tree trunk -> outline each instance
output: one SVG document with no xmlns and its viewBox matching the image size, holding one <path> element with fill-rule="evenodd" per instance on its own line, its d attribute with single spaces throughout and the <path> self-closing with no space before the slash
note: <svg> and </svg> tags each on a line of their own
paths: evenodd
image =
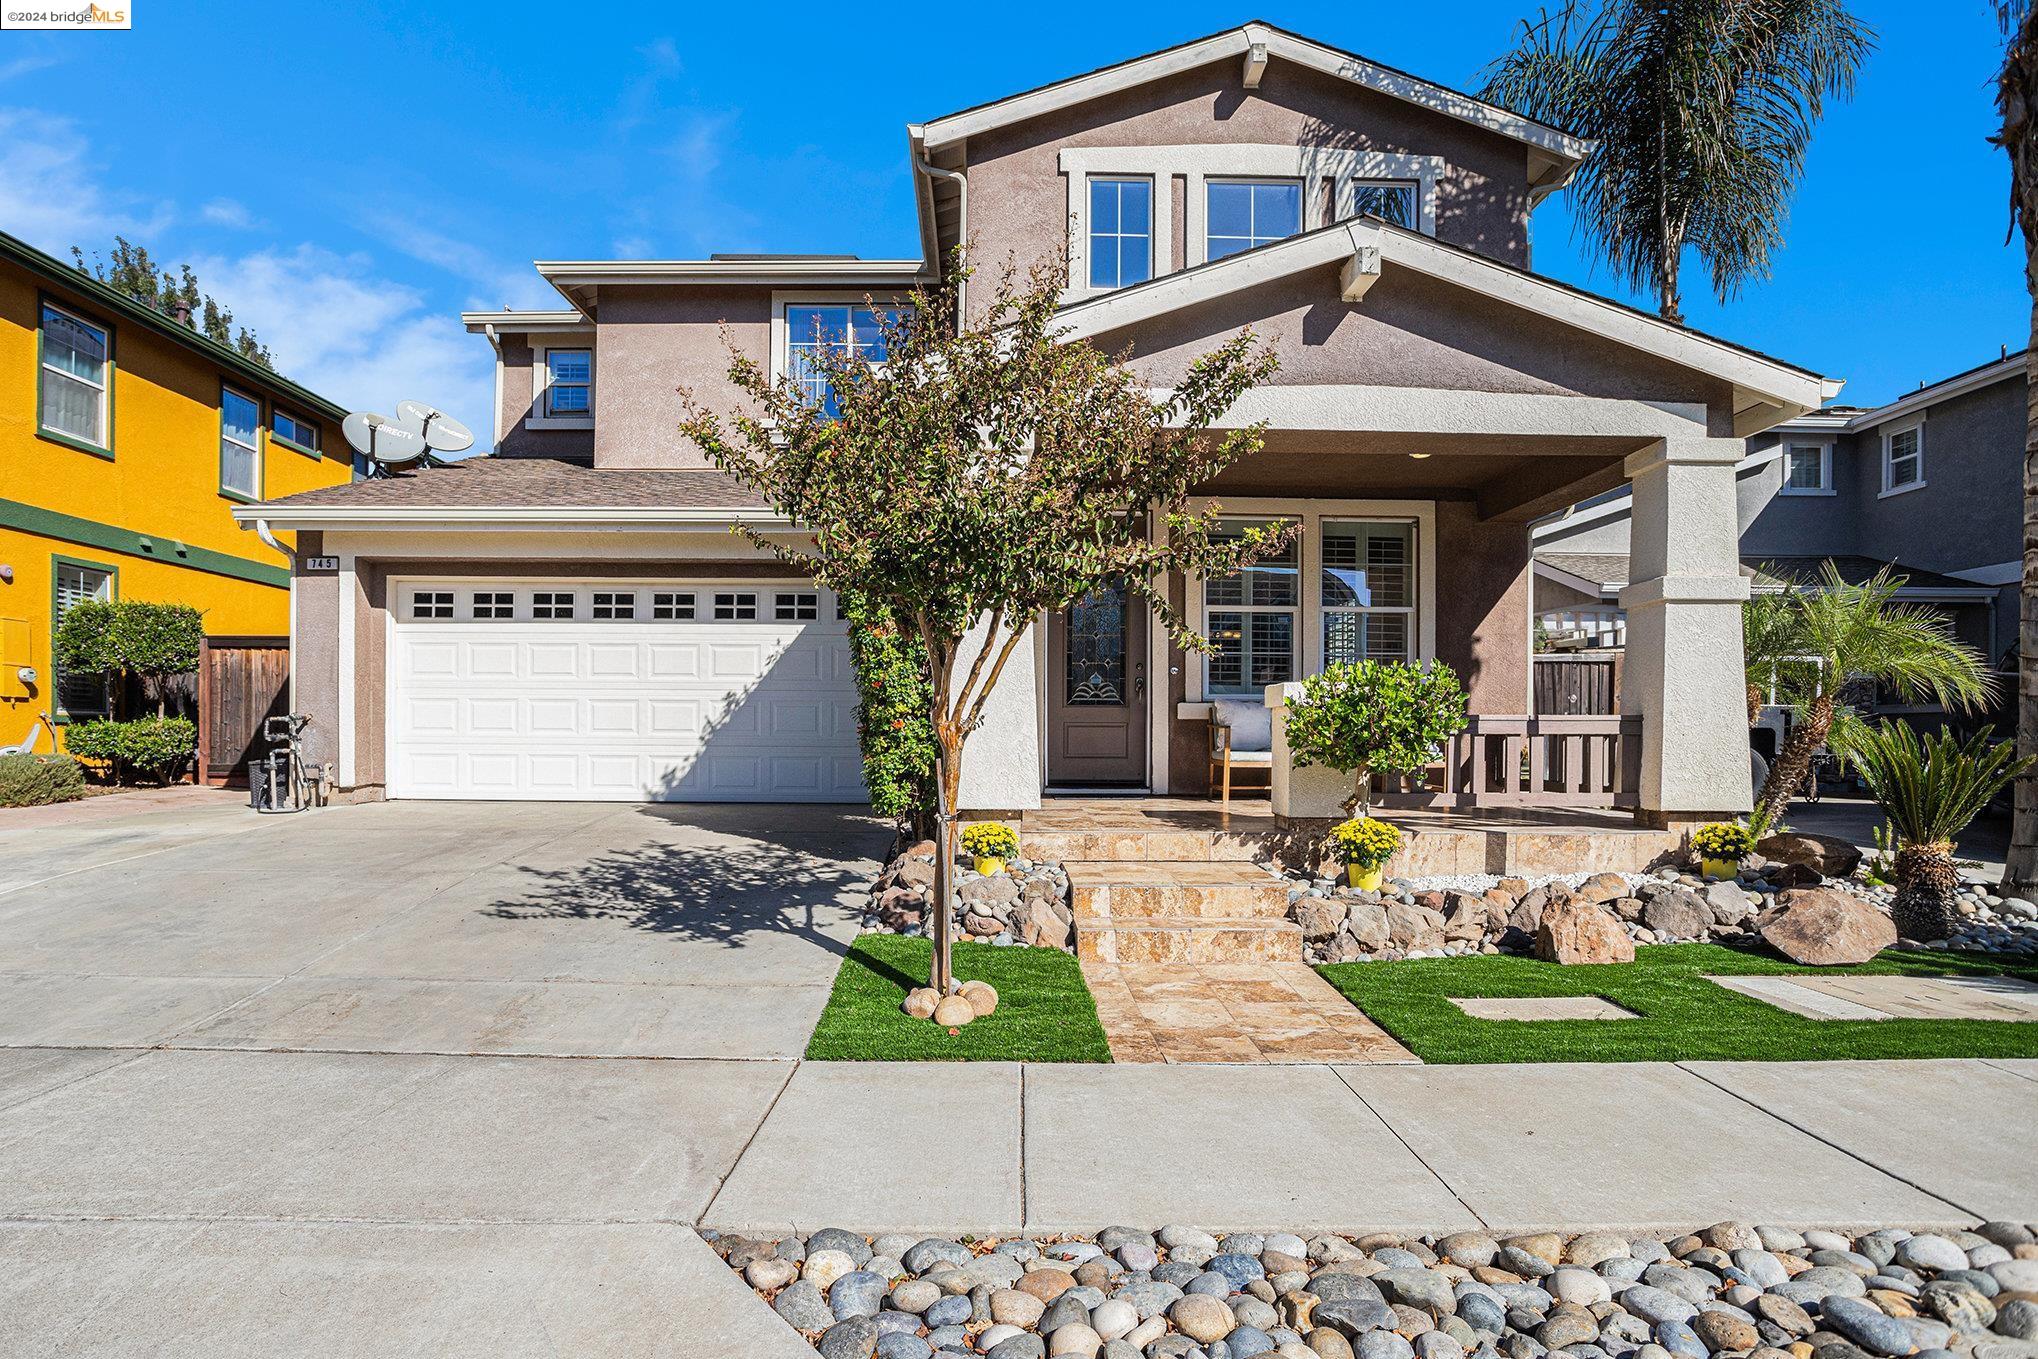
<svg viewBox="0 0 2038 1359">
<path fill-rule="evenodd" d="M 1809 772 L 1813 755 L 1829 734 L 1835 715 L 1835 701 L 1830 695 L 1820 694 L 1807 705 L 1802 720 L 1794 726 L 1772 765 L 1757 801 L 1758 810 L 1766 814 L 1768 826 L 1779 829 L 1792 797 Z"/>
<path fill-rule="evenodd" d="M 939 995 L 946 996 L 954 989 L 952 961 L 953 916 L 955 899 L 956 823 L 962 755 L 962 740 L 951 735 L 951 723 L 936 723 L 937 744 L 940 752 L 937 758 L 936 871 L 931 937 L 932 945 L 929 984 Z"/>
<path fill-rule="evenodd" d="M 1926 845 L 1905 845 L 1896 855 L 1893 871 L 1897 891 L 1892 906 L 1892 920 L 1901 938 L 1922 944 L 1943 941 L 1953 932 L 1957 919 L 1955 904 L 1959 882 L 1950 841 Z"/>
<path fill-rule="evenodd" d="M 1353 793 L 1344 801 L 1343 810 L 1348 818 L 1368 815 L 1371 771 L 1363 766 L 1355 771 Z"/>
<path fill-rule="evenodd" d="M 1997 138 L 2010 158 L 2012 217 L 2021 227 L 2025 247 L 2027 289 L 2033 298 L 2031 351 L 2027 356 L 2027 420 L 2023 474 L 2024 562 L 2020 596 L 2018 706 L 2018 752 L 2025 756 L 2038 754 L 2038 383 L 2030 380 L 2038 375 L 2038 133 L 2034 133 L 2031 114 L 2038 105 L 2038 6 L 2030 6 L 2010 36 L 1998 82 L 1998 101 L 2004 124 Z M 2023 896 L 2038 888 L 2038 772 L 2026 771 L 2015 781 L 2013 830 L 2006 858 L 2005 889 Z"/>
</svg>

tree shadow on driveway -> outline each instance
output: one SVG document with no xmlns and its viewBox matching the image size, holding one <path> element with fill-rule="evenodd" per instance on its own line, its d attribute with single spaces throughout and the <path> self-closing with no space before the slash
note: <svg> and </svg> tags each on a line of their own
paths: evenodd
<svg viewBox="0 0 2038 1359">
<path fill-rule="evenodd" d="M 761 936 L 784 935 L 805 939 L 839 956 L 847 952 L 848 942 L 826 932 L 832 925 L 851 938 L 882 848 L 881 838 L 793 832 L 786 839 L 810 842 L 810 849 L 745 835 L 738 845 L 651 843 L 601 853 L 584 862 L 561 868 L 524 867 L 529 890 L 485 908 L 483 913 L 497 919 L 615 921 L 644 932 L 737 948 Z"/>
</svg>

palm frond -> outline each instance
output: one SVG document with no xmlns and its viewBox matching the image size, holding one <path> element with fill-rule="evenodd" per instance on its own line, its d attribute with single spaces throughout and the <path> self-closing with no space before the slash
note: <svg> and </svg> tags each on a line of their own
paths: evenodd
<svg viewBox="0 0 2038 1359">
<path fill-rule="evenodd" d="M 1905 722 L 1889 721 L 1851 733 L 1845 753 L 1904 845 L 1927 846 L 1952 842 L 2005 786 L 2032 766 L 2032 758 L 2018 759 L 2013 742 L 1994 742 L 1992 729 L 1984 728 L 1963 743 L 1946 730 L 1925 738 Z"/>
</svg>

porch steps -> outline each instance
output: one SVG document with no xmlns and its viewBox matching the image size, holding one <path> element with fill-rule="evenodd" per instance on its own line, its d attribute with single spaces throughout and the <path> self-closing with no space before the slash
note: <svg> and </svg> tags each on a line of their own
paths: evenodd
<svg viewBox="0 0 2038 1359">
<path fill-rule="evenodd" d="M 1300 926 L 1288 919 L 1288 884 L 1256 865 L 1234 859 L 1165 861 L 1143 860 L 1064 861 L 1070 884 L 1078 958 L 1107 963 L 1299 962 L 1303 957 Z"/>
<path fill-rule="evenodd" d="M 1071 830 L 1031 830 L 1021 824 L 1021 853 L 1031 858 L 1064 862 L 1151 862 L 1155 863 L 1248 862 L 1270 859 L 1275 835 L 1269 830 L 1154 828 L 1122 828 Z M 1271 818 L 1250 818 L 1256 821 L 1271 823 Z"/>
</svg>

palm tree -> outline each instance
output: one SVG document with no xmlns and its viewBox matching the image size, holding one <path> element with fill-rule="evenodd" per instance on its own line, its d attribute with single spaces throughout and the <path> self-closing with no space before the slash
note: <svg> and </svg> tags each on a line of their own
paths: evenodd
<svg viewBox="0 0 2038 1359">
<path fill-rule="evenodd" d="M 1523 23 L 1517 47 L 1490 67 L 1483 97 L 1594 139 L 1599 148 L 1579 169 L 1573 187 L 1580 230 L 1628 287 L 1655 292 L 1664 319 L 1682 322 L 1680 267 L 1684 246 L 1695 247 L 1722 302 L 1735 295 L 1748 280 L 1765 278 L 1812 135 L 1828 97 L 1850 98 L 1857 69 L 1873 47 L 1873 32 L 1837 0 L 1573 0 Z"/>
<path fill-rule="evenodd" d="M 1900 846 L 1893 865 L 1897 891 L 1891 915 L 1900 937 L 1918 941 L 1942 940 L 1954 929 L 1954 899 L 1960 882 L 1953 857 L 1955 839 L 2004 786 L 2033 767 L 2031 758 L 2017 759 L 2012 742 L 1994 742 L 1992 729 L 1984 728 L 1962 744 L 1947 730 L 1925 739 L 1905 722 L 1887 722 L 1865 727 L 1851 739 L 1848 755 L 1886 818 Z"/>
<path fill-rule="evenodd" d="M 2038 10 L 2023 0 L 1997 0 L 1996 9 L 2007 44 L 1996 90 L 2003 126 L 1995 141 L 2005 149 L 2011 164 L 2010 206 L 2012 225 L 2021 227 L 2025 249 L 2026 284 L 2033 298 L 2032 343 L 2027 350 L 2027 418 L 2023 492 L 2025 554 L 2020 617 L 2020 672 L 2017 737 L 2020 754 L 2038 755 Z M 2006 862 L 2005 887 L 2022 895 L 2038 888 L 2038 778 L 2027 770 L 2017 777 L 2012 835 Z"/>
<path fill-rule="evenodd" d="M 1974 708 L 1991 697 L 1995 683 L 1980 652 L 1956 639 L 1945 616 L 1927 607 L 1897 603 L 1894 597 L 1905 581 L 1885 568 L 1864 584 L 1848 584 L 1828 560 L 1816 585 L 1791 587 L 1766 646 L 1774 663 L 1774 686 L 1779 700 L 1797 708 L 1798 718 L 1756 798 L 1755 818 L 1763 824 L 1778 824 L 1794 791 L 1804 783 L 1815 751 L 1828 740 L 1845 711 L 1840 693 L 1849 682 L 1867 680 L 1889 684 L 1907 701 L 1930 701 L 1944 707 Z"/>
</svg>

